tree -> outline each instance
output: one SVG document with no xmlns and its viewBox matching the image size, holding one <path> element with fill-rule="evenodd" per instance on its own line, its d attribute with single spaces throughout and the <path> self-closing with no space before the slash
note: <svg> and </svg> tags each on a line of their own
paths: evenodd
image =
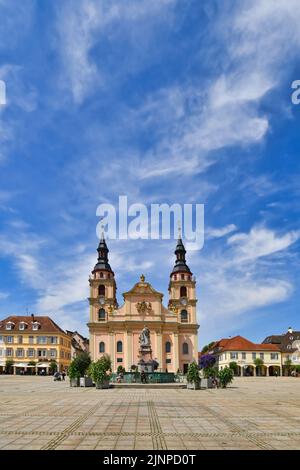
<svg viewBox="0 0 300 470">
<path fill-rule="evenodd" d="M 117 373 L 120 374 L 120 373 L 124 374 L 125 372 L 125 368 L 121 365 L 119 365 L 117 369 Z"/>
<path fill-rule="evenodd" d="M 52 374 L 56 372 L 58 367 L 56 361 L 54 360 L 52 360 L 49 365 L 50 372 L 52 373 Z"/>
<path fill-rule="evenodd" d="M 200 357 L 199 365 L 201 369 L 205 369 L 208 368 L 213 367 L 216 361 L 216 359 L 214 355 L 209 354 L 205 354 Z"/>
<path fill-rule="evenodd" d="M 14 361 L 10 359 L 7 359 L 5 364 L 5 368 L 6 374 L 10 374 L 13 373 L 13 369 Z"/>
<path fill-rule="evenodd" d="M 260 376 L 262 372 L 262 366 L 264 365 L 264 361 L 260 358 L 255 358 L 253 362 L 257 369 L 258 369 L 259 373 Z"/>
<path fill-rule="evenodd" d="M 191 362 L 193 363 L 189 364 L 187 375 L 187 382 L 190 383 L 199 384 L 200 382 L 199 372 L 199 368 L 196 362 Z"/>
<path fill-rule="evenodd" d="M 218 377 L 220 381 L 221 388 L 226 388 L 228 384 L 229 384 L 233 381 L 234 375 L 233 370 L 230 368 L 226 366 L 224 366 L 226 367 L 218 372 Z"/>
<path fill-rule="evenodd" d="M 201 353 L 203 354 L 209 351 L 215 343 L 215 341 L 213 341 L 203 347 Z"/>
<path fill-rule="evenodd" d="M 229 368 L 233 370 L 234 374 L 236 375 L 238 371 L 238 364 L 234 361 L 233 361 L 229 363 Z"/>
<path fill-rule="evenodd" d="M 292 364 L 292 363 L 291 359 L 286 359 L 285 364 L 285 368 L 288 374 L 288 376 L 290 376 L 292 371 L 294 368 Z"/>
<path fill-rule="evenodd" d="M 69 366 L 68 370 L 68 374 L 71 380 L 72 379 L 79 379 L 80 377 L 84 377 L 91 363 L 91 360 L 89 354 L 85 352 L 82 352 L 72 360 Z"/>
<path fill-rule="evenodd" d="M 88 370 L 89 376 L 92 377 L 93 381 L 97 384 L 102 384 L 109 381 L 111 373 L 111 361 L 110 357 L 106 354 L 104 354 L 98 361 L 94 362 L 91 363 Z"/>
</svg>

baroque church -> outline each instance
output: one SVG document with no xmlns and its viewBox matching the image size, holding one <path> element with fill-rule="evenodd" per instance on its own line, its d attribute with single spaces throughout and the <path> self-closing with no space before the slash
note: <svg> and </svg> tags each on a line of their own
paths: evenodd
<svg viewBox="0 0 300 470">
<path fill-rule="evenodd" d="M 90 319 L 88 324 L 90 337 L 90 349 L 92 360 L 97 360 L 106 352 L 111 358 L 113 371 L 117 370 L 118 366 L 122 365 L 126 371 L 130 370 L 132 365 L 138 365 L 141 358 L 140 349 L 141 335 L 143 331 L 148 331 L 152 359 L 158 364 L 157 370 L 163 372 L 186 372 L 190 362 L 198 360 L 198 346 L 197 333 L 199 327 L 196 316 L 196 282 L 186 262 L 186 251 L 180 235 L 175 249 L 176 261 L 170 276 L 168 308 L 163 305 L 163 294 L 155 290 L 142 274 L 139 281 L 127 292 L 123 293 L 124 304 L 119 307 L 116 296 L 117 287 L 114 273 L 109 263 L 108 256 L 109 251 L 103 234 L 98 247 L 98 260 L 89 278 L 90 290 Z"/>
</svg>

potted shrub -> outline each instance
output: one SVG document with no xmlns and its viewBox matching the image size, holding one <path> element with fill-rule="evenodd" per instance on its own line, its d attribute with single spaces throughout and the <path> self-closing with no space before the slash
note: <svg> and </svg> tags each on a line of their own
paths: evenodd
<svg viewBox="0 0 300 470">
<path fill-rule="evenodd" d="M 102 389 L 109 388 L 109 383 L 111 375 L 111 361 L 109 355 L 103 355 L 99 360 L 91 363 L 88 371 L 89 375 L 95 383 L 97 389 Z"/>
<path fill-rule="evenodd" d="M 75 358 L 70 364 L 68 370 L 68 375 L 70 379 L 70 386 L 73 387 L 78 387 L 79 385 L 80 376 L 80 372 L 78 369 L 77 364 Z"/>
<path fill-rule="evenodd" d="M 201 381 L 199 374 L 199 368 L 196 362 L 191 362 L 193 363 L 189 364 L 187 375 L 187 388 L 190 389 L 197 390 L 195 389 L 200 389 L 200 385 Z"/>
<path fill-rule="evenodd" d="M 234 375 L 233 371 L 232 369 L 225 366 L 226 367 L 218 372 L 218 376 L 220 383 L 221 388 L 226 388 L 228 384 L 229 384 L 233 381 Z"/>
<path fill-rule="evenodd" d="M 201 386 L 205 388 L 212 388 L 213 386 L 213 379 L 217 374 L 217 370 L 214 366 L 216 362 L 216 359 L 214 355 L 210 354 L 203 354 L 199 362 L 199 366 L 202 371 L 204 377 L 201 381 Z"/>
<path fill-rule="evenodd" d="M 86 377 L 86 374 L 91 361 L 89 354 L 85 352 L 81 353 L 72 360 L 68 369 L 68 374 L 70 378 L 70 386 L 79 386 L 79 384 L 82 386 L 92 386 L 92 382 L 89 377 Z"/>
</svg>

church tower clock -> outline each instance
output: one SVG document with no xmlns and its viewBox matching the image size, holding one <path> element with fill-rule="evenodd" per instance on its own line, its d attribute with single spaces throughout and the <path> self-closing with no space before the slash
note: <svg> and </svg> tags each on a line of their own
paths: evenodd
<svg viewBox="0 0 300 470">
<path fill-rule="evenodd" d="M 186 251 L 181 238 L 180 233 L 175 251 L 176 259 L 175 264 L 170 276 L 169 291 L 169 309 L 178 315 L 178 321 L 181 323 L 192 324 L 196 324 L 196 305 L 197 301 L 196 296 L 196 282 L 186 262 Z"/>
<path fill-rule="evenodd" d="M 90 322 L 106 322 L 114 310 L 118 307 L 116 297 L 116 284 L 113 271 L 112 270 L 108 260 L 108 249 L 103 234 L 102 236 L 97 249 L 98 253 L 98 259 L 89 280 L 90 288 L 90 295 L 89 299 L 90 307 Z"/>
</svg>

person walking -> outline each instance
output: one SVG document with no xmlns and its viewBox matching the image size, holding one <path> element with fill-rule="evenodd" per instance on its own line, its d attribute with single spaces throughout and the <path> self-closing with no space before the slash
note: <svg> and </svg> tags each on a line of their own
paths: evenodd
<svg viewBox="0 0 300 470">
<path fill-rule="evenodd" d="M 65 381 L 66 372 L 65 369 L 63 369 L 61 374 L 63 382 L 64 381 Z"/>
</svg>

